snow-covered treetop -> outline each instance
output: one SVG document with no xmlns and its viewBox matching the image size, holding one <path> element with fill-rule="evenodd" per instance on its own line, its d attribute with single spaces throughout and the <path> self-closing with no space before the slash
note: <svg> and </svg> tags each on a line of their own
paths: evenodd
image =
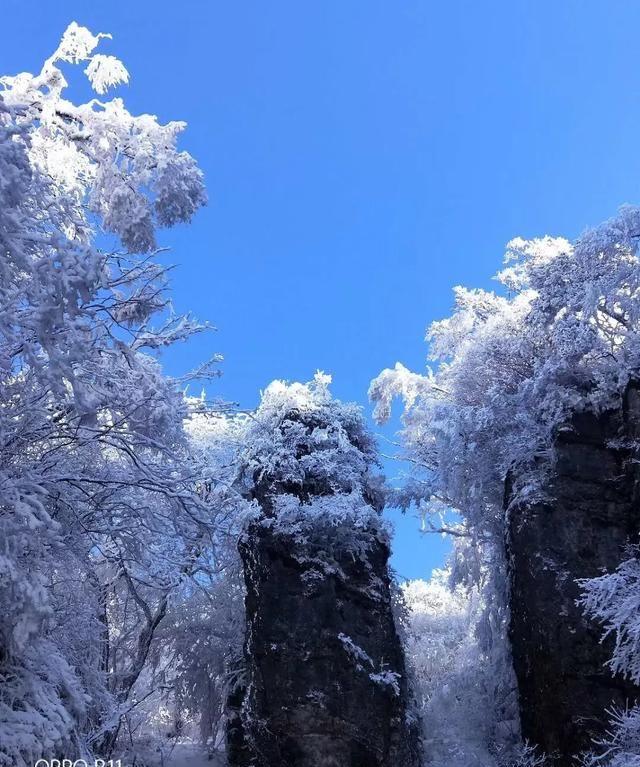
<svg viewBox="0 0 640 767">
<path fill-rule="evenodd" d="M 508 243 L 505 268 L 496 276 L 502 291 L 455 289 L 456 306 L 452 316 L 431 326 L 428 333 L 430 356 L 438 365 L 424 376 L 411 373 L 399 363 L 394 370 L 385 370 L 371 383 L 370 396 L 376 403 L 376 417 L 384 421 L 389 415 L 392 398 L 399 395 L 404 399 L 404 436 L 407 452 L 421 476 L 407 487 L 401 502 L 442 503 L 461 511 L 469 528 L 489 532 L 501 524 L 505 477 L 510 470 L 518 465 L 516 494 L 541 493 L 541 471 L 526 472 L 533 459 L 548 456 L 555 430 L 578 408 L 603 408 L 612 404 L 640 363 L 640 265 L 637 248 L 640 231 L 640 209 L 625 206 L 616 217 L 585 233 L 573 245 L 563 238 L 516 239 Z"/>
<path fill-rule="evenodd" d="M 29 152 L 31 161 L 74 201 L 66 234 L 86 240 L 90 238 L 91 216 L 99 215 L 103 229 L 116 235 L 128 251 L 147 252 L 155 249 L 155 228 L 189 220 L 193 214 L 206 200 L 202 175 L 192 157 L 176 149 L 177 136 L 186 125 L 180 121 L 162 125 L 151 115 L 131 116 L 120 97 L 104 102 L 95 99 L 77 106 L 63 97 L 67 83 L 60 65 L 86 63 L 85 72 L 93 89 L 102 96 L 113 86 L 128 82 L 128 72 L 116 57 L 93 53 L 101 40 L 111 36 L 103 34 L 94 35 L 74 22 L 67 29 L 58 48 L 46 62 L 38 75 L 24 73 L 0 79 L 0 96 L 18 126 L 29 125 Z"/>
<path fill-rule="evenodd" d="M 417 579 L 405 581 L 401 584 L 402 594 L 408 609 L 415 615 L 424 615 L 445 620 L 463 619 L 468 615 L 470 608 L 470 594 L 460 586 L 454 589 L 450 588 L 451 574 L 447 569 L 434 569 L 432 573 L 430 580 Z"/>
<path fill-rule="evenodd" d="M 92 53 L 102 37 L 72 23 L 57 49 L 36 76 L 26 73 L 0 79 L 0 280 L 1 290 L 0 339 L 6 340 L 0 365 L 2 374 L 28 373 L 82 416 L 110 408 L 115 422 L 131 426 L 148 435 L 158 426 L 169 433 L 182 430 L 172 415 L 181 398 L 162 377 L 155 361 L 137 352 L 154 351 L 203 328 L 187 317 L 174 317 L 166 291 L 165 268 L 145 253 L 155 247 L 155 227 L 186 221 L 205 200 L 202 175 L 190 155 L 176 150 L 176 139 L 184 123 L 159 124 L 153 116 L 132 117 L 119 98 L 102 103 L 95 99 L 77 106 L 63 97 L 67 84 L 60 65 L 87 62 L 88 79 L 99 91 L 126 80 L 126 72 L 116 59 Z M 151 323 L 162 311 L 166 320 L 156 329 Z M 115 243 L 104 237 L 105 232 L 116 234 Z M 175 403 L 158 402 L 169 396 Z"/>
<path fill-rule="evenodd" d="M 375 441 L 364 421 L 360 407 L 334 399 L 329 390 L 331 376 L 318 372 L 312 381 L 304 384 L 275 380 L 263 391 L 259 407 L 251 412 L 226 413 L 211 411 L 203 400 L 187 397 L 189 416 L 184 424 L 194 450 L 211 469 L 211 484 L 221 486 L 218 501 L 234 505 L 233 518 L 241 527 L 257 519 L 283 533 L 303 536 L 311 527 L 341 527 L 352 531 L 373 528 L 386 538 L 387 530 L 379 514 L 383 505 L 383 480 L 376 472 L 378 462 Z"/>
<path fill-rule="evenodd" d="M 277 492 L 289 492 L 302 498 L 312 495 L 326 495 L 367 489 L 375 484 L 371 470 L 377 463 L 375 443 L 364 422 L 360 408 L 352 404 L 346 404 L 332 398 L 328 388 L 331 377 L 318 372 L 313 380 L 305 384 L 273 381 L 263 393 L 260 405 L 248 422 L 244 449 L 240 459 L 243 470 L 243 481 L 251 494 L 259 495 Z"/>
<path fill-rule="evenodd" d="M 376 472 L 378 466 L 375 442 L 367 428 L 360 407 L 333 399 L 329 391 L 330 376 L 318 372 L 312 381 L 304 384 L 273 381 L 263 393 L 259 407 L 252 413 L 235 417 L 226 437 L 240 447 L 232 462 L 237 471 L 234 487 L 253 506 L 254 516 L 245 515 L 245 519 L 259 520 L 260 525 L 296 540 L 298 557 L 307 556 L 309 544 L 324 562 L 333 561 L 333 548 L 348 549 L 356 556 L 361 555 L 374 541 L 387 540 L 388 531 L 380 514 L 383 504 L 382 479 Z"/>
</svg>

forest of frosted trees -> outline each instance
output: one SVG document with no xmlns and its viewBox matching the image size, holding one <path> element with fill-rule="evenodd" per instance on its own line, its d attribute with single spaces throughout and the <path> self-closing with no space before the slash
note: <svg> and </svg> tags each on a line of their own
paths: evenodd
<svg viewBox="0 0 640 767">
<path fill-rule="evenodd" d="M 568 767 L 523 730 L 511 602 L 515 510 L 550 504 L 558 438 L 580 414 L 617 413 L 640 371 L 640 208 L 629 206 L 573 242 L 549 237 L 510 241 L 495 291 L 455 288 L 455 310 L 428 330 L 428 350 L 433 367 L 415 374 L 399 363 L 374 378 L 368 391 L 377 422 L 389 420 L 396 398 L 403 416 L 397 458 L 409 467 L 401 484 L 383 478 L 376 442 L 359 407 L 332 398 L 330 376 L 320 372 L 309 382 L 269 384 L 254 412 L 188 393 L 188 383 L 205 384 L 224 366 L 216 355 L 179 379 L 163 373 L 158 352 L 208 330 L 208 324 L 174 313 L 162 253 L 162 229 L 190 221 L 206 203 L 204 179 L 195 159 L 178 147 L 185 124 L 132 113 L 109 89 L 130 79 L 119 59 L 99 52 L 102 36 L 72 22 L 40 72 L 0 78 L 0 762 L 1 767 L 32 767 L 66 759 L 82 764 L 186 765 L 196 752 L 211 764 L 225 764 L 233 715 L 255 742 L 261 737 L 257 672 L 245 669 L 264 619 L 258 605 L 247 633 L 246 591 L 261 583 L 253 541 L 269 536 L 269 545 L 289 548 L 307 594 L 323 594 L 323 582 L 345 594 L 344 620 L 350 620 L 349 599 L 367 599 L 391 620 L 404 652 L 402 671 L 342 630 L 334 637 L 343 675 L 351 674 L 381 712 L 388 710 L 415 734 L 415 748 L 401 757 L 428 767 Z M 640 558 L 631 523 L 618 559 L 607 571 L 574 580 L 585 629 L 607 652 L 603 675 L 640 685 Z M 449 562 L 428 581 L 387 581 L 387 560 L 392 533 L 381 512 L 385 505 L 419 513 L 425 530 L 449 536 L 454 546 Z M 640 767 L 640 710 L 632 697 L 606 707 L 593 733 L 586 724 L 584 744 L 574 763 L 593 767 Z M 67 99 L 65 71 L 82 68 L 96 96 L 81 105 Z M 605 447 L 623 451 L 628 465 L 639 463 L 632 429 Z M 372 578 L 351 595 L 347 588 L 353 576 Z M 256 751 L 246 764 L 279 766 Z M 240 688 L 246 696 L 232 716 L 229 701 Z M 314 706 L 325 693 L 311 690 Z"/>
</svg>

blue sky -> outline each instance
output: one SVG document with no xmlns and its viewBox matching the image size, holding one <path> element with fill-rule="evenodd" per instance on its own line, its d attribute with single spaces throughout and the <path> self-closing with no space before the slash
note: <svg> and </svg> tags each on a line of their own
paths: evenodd
<svg viewBox="0 0 640 767">
<path fill-rule="evenodd" d="M 365 404 L 369 379 L 398 359 L 418 371 L 425 366 L 424 331 L 429 322 L 449 313 L 454 284 L 489 287 L 507 241 L 515 235 L 561 234 L 571 237 L 613 213 L 622 202 L 639 202 L 640 70 L 637 57 L 640 5 L 636 0 L 506 0 L 499 2 L 404 0 L 241 1 L 83 0 L 2 0 L 3 32 L 0 73 L 37 70 L 71 20 L 114 36 L 103 49 L 122 58 L 131 73 L 131 85 L 122 92 L 131 111 L 156 113 L 162 120 L 182 119 L 190 123 L 182 142 L 204 168 L 211 202 L 190 226 L 160 236 L 171 249 L 175 306 L 215 323 L 219 332 L 172 351 L 164 361 L 170 373 L 182 372 L 215 351 L 225 354 L 224 375 L 213 393 L 252 407 L 261 388 L 274 378 L 308 380 L 318 367 L 333 374 L 335 395 Z M 414 519 L 398 519 L 393 562 L 402 576 L 425 576 L 443 561 L 446 543 L 418 535 Z"/>
</svg>

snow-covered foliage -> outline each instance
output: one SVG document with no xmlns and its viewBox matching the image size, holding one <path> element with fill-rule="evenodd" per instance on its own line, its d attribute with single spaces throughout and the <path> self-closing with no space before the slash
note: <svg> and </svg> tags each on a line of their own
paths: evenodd
<svg viewBox="0 0 640 767">
<path fill-rule="evenodd" d="M 516 719 L 499 718 L 504 709 L 504 692 L 497 683 L 495 669 L 478 638 L 476 627 L 483 608 L 481 596 L 477 588 L 452 587 L 450 571 L 434 571 L 430 581 L 417 580 L 406 582 L 402 587 L 403 597 L 408 610 L 405 649 L 417 699 L 418 713 L 422 724 L 426 759 L 425 767 L 500 767 L 517 763 L 519 756 L 519 727 Z"/>
<path fill-rule="evenodd" d="M 192 464 L 200 472 L 195 485 L 210 514 L 210 524 L 200 545 L 200 556 L 192 571 L 178 582 L 170 594 L 165 617 L 156 628 L 145 666 L 129 697 L 136 702 L 123 716 L 117 750 L 123 762 L 155 765 L 177 760 L 184 746 L 200 743 L 211 757 L 222 757 L 224 749 L 225 709 L 229 686 L 234 680 L 234 665 L 240 655 L 244 633 L 244 586 L 237 544 L 248 519 L 254 516 L 252 506 L 234 488 L 237 455 L 243 444 L 245 417 L 209 409 L 204 399 L 187 398 L 190 413 L 185 423 Z"/>
<path fill-rule="evenodd" d="M 246 446 L 241 457 L 244 480 L 252 487 L 266 481 L 275 486 L 303 488 L 306 484 L 331 492 L 351 492 L 360 488 L 372 465 L 378 463 L 375 443 L 364 422 L 361 410 L 357 405 L 343 403 L 333 398 L 329 392 L 330 376 L 319 372 L 311 382 L 304 384 L 273 381 L 263 393 L 259 407 L 250 420 L 245 439 Z"/>
<path fill-rule="evenodd" d="M 637 557 L 640 553 L 636 547 L 629 552 L 630 558 L 622 562 L 615 571 L 593 579 L 580 581 L 583 591 L 583 595 L 580 601 L 587 615 L 602 624 L 604 630 L 603 638 L 612 635 L 615 643 L 613 653 L 609 664 L 613 674 L 619 674 L 640 685 L 640 561 Z"/>
<path fill-rule="evenodd" d="M 497 276 L 502 292 L 456 288 L 456 309 L 450 318 L 432 324 L 428 333 L 430 357 L 438 366 L 424 375 L 411 373 L 399 363 L 393 370 L 384 370 L 371 384 L 370 393 L 379 421 L 388 418 L 393 397 L 404 398 L 404 441 L 409 458 L 424 471 L 404 490 L 403 502 L 415 501 L 426 509 L 439 502 L 462 513 L 465 530 L 479 538 L 502 532 L 504 484 L 507 473 L 517 468 L 515 491 L 521 496 L 543 493 L 539 464 L 529 472 L 534 458 L 549 455 L 554 429 L 578 408 L 600 409 L 613 403 L 640 362 L 640 265 L 637 248 L 640 231 L 640 209 L 626 207 L 614 218 L 582 235 L 573 245 L 563 238 L 515 239 L 508 244 L 505 267 Z"/>
<path fill-rule="evenodd" d="M 308 540 L 310 529 L 314 530 L 315 547 L 322 547 L 323 529 L 334 532 L 325 536 L 326 554 L 330 554 L 331 545 L 338 542 L 341 548 L 352 546 L 354 555 L 361 555 L 369 537 L 387 537 L 387 531 L 380 515 L 382 504 L 382 478 L 374 471 L 378 462 L 375 442 L 367 428 L 360 407 L 335 400 L 329 392 L 330 377 L 319 372 L 311 382 L 304 384 L 274 381 L 263 393 L 260 405 L 247 422 L 243 448 L 237 458 L 240 474 L 236 483 L 246 497 L 258 502 L 264 517 L 260 523 L 297 539 L 302 546 Z"/>
<path fill-rule="evenodd" d="M 207 470 L 195 460 L 182 424 L 189 411 L 178 382 L 163 377 L 153 351 L 202 329 L 196 322 L 172 315 L 165 289 L 165 270 L 153 257 L 156 228 L 188 220 L 205 199 L 201 174 L 191 157 L 175 148 L 182 123 L 159 124 L 153 116 L 131 116 L 120 98 L 77 105 L 66 99 L 63 67 L 86 62 L 90 83 L 100 94 L 129 77 L 116 58 L 93 53 L 101 38 L 73 23 L 38 75 L 25 73 L 0 79 L 0 427 L 2 456 L 0 474 L 0 765 L 32 765 L 41 755 L 108 753 L 124 714 L 133 704 L 131 693 L 145 666 L 156 629 L 166 615 L 173 591 L 207 562 L 212 513 L 203 491 Z"/>
<path fill-rule="evenodd" d="M 607 733 L 607 737 L 598 743 L 598 753 L 585 756 L 583 763 L 584 767 L 640 767 L 640 706 L 634 706 L 626 710 L 616 710 L 609 712 L 610 716 L 609 729 Z"/>
<path fill-rule="evenodd" d="M 553 463 L 553 441 L 556 430 L 578 409 L 600 410 L 620 404 L 620 395 L 640 364 L 640 260 L 638 256 L 640 209 L 624 206 L 616 217 L 585 233 L 573 243 L 561 238 L 515 239 L 508 244 L 505 267 L 497 276 L 499 292 L 456 288 L 453 316 L 432 324 L 428 333 L 430 356 L 437 366 L 423 375 L 410 372 L 400 364 L 383 372 L 371 383 L 370 396 L 376 404 L 376 416 L 381 422 L 389 417 L 393 397 L 404 398 L 403 455 L 414 468 L 406 484 L 394 496 L 401 507 L 417 506 L 428 529 L 444 530 L 467 542 L 457 568 L 464 581 L 482 583 L 485 608 L 479 625 L 495 671 L 509 675 L 509 649 L 506 635 L 508 600 L 503 544 L 507 511 L 504 506 L 507 478 L 512 502 L 545 498 L 546 475 Z M 448 524 L 454 511 L 459 522 Z"/>
<path fill-rule="evenodd" d="M 77 106 L 63 96 L 68 85 L 61 65 L 88 62 L 85 72 L 92 87 L 102 96 L 112 87 L 128 80 L 126 68 L 114 57 L 93 53 L 103 35 L 95 36 L 73 22 L 65 33 L 59 46 L 36 76 L 26 73 L 0 79 L 2 99 L 15 125 L 12 135 L 28 134 L 27 150 L 32 171 L 49 179 L 48 190 L 56 189 L 63 198 L 47 214 L 61 235 L 70 242 L 77 241 L 76 248 L 90 244 L 94 232 L 95 216 L 99 217 L 102 228 L 116 235 L 128 251 L 142 253 L 155 249 L 156 226 L 169 226 L 188 220 L 205 201 L 202 175 L 191 156 L 176 149 L 176 140 L 186 124 L 175 121 L 162 126 L 152 115 L 132 116 L 118 97 L 102 103 L 96 98 Z M 137 301 L 127 307 L 136 319 L 144 319 L 157 305 L 147 282 L 147 292 L 138 295 Z M 96 265 L 88 259 L 85 268 L 103 269 L 99 258 Z M 126 321 L 130 315 L 117 312 Z"/>
<path fill-rule="evenodd" d="M 158 627 L 149 655 L 149 661 L 136 686 L 135 694 L 140 703 L 128 713 L 122 727 L 124 735 L 118 745 L 118 753 L 124 762 L 131 763 L 148 760 L 153 751 L 168 754 L 183 742 L 200 742 L 211 753 L 223 753 L 224 747 L 226 701 L 234 662 L 240 656 L 244 631 L 244 590 L 235 539 L 217 542 L 215 563 L 207 573 L 204 569 L 187 581 L 173 594 L 166 619 Z"/>
<path fill-rule="evenodd" d="M 628 558 L 621 563 L 616 570 L 595 578 L 581 581 L 582 595 L 580 602 L 586 614 L 603 627 L 603 638 L 611 636 L 614 641 L 613 652 L 609 663 L 612 673 L 631 679 L 635 684 L 640 684 L 640 564 L 638 547 L 631 547 L 627 553 Z M 597 744 L 596 754 L 587 758 L 585 764 L 591 767 L 640 767 L 640 704 L 637 700 L 633 706 L 630 700 L 628 710 L 614 710 L 610 712 L 610 727 L 604 740 Z"/>
</svg>

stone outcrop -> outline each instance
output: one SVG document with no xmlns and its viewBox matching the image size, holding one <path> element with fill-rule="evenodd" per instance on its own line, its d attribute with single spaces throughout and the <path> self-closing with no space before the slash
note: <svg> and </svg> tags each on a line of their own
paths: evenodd
<svg viewBox="0 0 640 767">
<path fill-rule="evenodd" d="M 321 380 L 311 386 L 272 384 L 256 414 L 245 453 L 247 469 L 237 484 L 258 511 L 239 543 L 246 586 L 246 625 L 243 678 L 230 694 L 227 743 L 230 767 L 418 767 L 418 727 L 409 714 L 409 693 L 403 653 L 393 616 L 388 541 L 382 518 L 379 480 L 371 470 L 375 465 L 375 445 L 357 410 L 330 398 Z"/>
<path fill-rule="evenodd" d="M 601 640 L 601 628 L 586 620 L 576 602 L 581 593 L 575 579 L 594 577 L 619 565 L 626 544 L 637 541 L 640 526 L 639 485 L 640 473 L 637 453 L 630 444 L 640 434 L 640 390 L 634 385 L 628 389 L 619 408 L 601 414 L 579 413 L 556 434 L 554 461 L 546 501 L 527 505 L 510 503 L 510 490 L 506 490 L 509 513 L 507 549 L 510 566 L 511 606 L 510 633 L 514 665 L 518 682 L 523 736 L 556 758 L 556 764 L 565 767 L 575 764 L 571 756 L 592 746 L 591 739 L 603 733 L 607 720 L 606 710 L 613 705 L 624 706 L 638 696 L 638 689 L 619 677 L 612 677 L 605 665 L 611 654 L 611 645 Z"/>
<path fill-rule="evenodd" d="M 252 527 L 241 545 L 246 580 L 247 635 L 245 653 L 248 677 L 243 726 L 254 759 L 250 763 L 265 767 L 408 767 L 415 764 L 416 737 L 407 721 L 407 687 L 403 655 L 392 615 L 386 544 L 378 543 L 365 560 L 353 558 L 349 551 L 340 551 L 339 532 L 335 533 L 334 563 L 330 572 L 310 554 L 301 558 L 294 542 L 259 524 Z"/>
</svg>

